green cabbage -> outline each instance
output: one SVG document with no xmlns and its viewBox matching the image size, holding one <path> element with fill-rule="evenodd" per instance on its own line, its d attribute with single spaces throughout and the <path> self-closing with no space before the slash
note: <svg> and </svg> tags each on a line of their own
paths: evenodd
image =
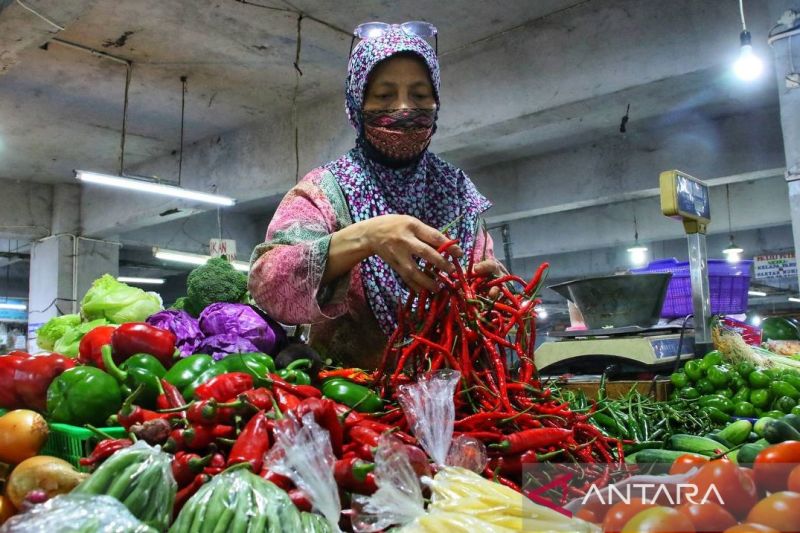
<svg viewBox="0 0 800 533">
<path fill-rule="evenodd" d="M 128 322 L 141 322 L 151 315 L 163 309 L 162 301 L 159 295 L 153 292 L 147 292 L 120 282 L 110 275 L 106 274 L 94 281 L 81 302 L 81 315 L 87 320 L 103 318 L 114 324 L 120 324 Z"/>
<path fill-rule="evenodd" d="M 78 357 L 80 341 L 87 333 L 96 327 L 110 324 L 107 320 L 101 318 L 93 321 L 80 324 L 75 327 L 67 329 L 64 334 L 56 341 L 52 350 L 57 353 L 74 358 Z"/>
<path fill-rule="evenodd" d="M 57 316 L 52 318 L 37 330 L 37 337 L 36 342 L 38 346 L 45 350 L 53 350 L 55 343 L 64 335 L 66 331 L 79 325 L 81 320 L 80 315 L 76 314 L 65 314 L 67 315 Z"/>
</svg>

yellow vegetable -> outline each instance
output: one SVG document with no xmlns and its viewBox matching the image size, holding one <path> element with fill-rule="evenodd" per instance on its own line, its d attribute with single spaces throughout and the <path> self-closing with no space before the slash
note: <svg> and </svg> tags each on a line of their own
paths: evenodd
<svg viewBox="0 0 800 533">
<path fill-rule="evenodd" d="M 41 415 L 31 410 L 20 409 L 11 411 L 0 417 L 0 462 L 11 464 L 17 464 L 38 454 L 48 437 L 49 431 L 48 425 Z"/>
<path fill-rule="evenodd" d="M 19 508 L 25 498 L 31 491 L 39 489 L 44 491 L 50 497 L 69 492 L 89 475 L 75 470 L 71 464 L 58 458 L 47 456 L 37 456 L 25 460 L 15 467 L 7 481 L 6 493 L 15 507 Z"/>
</svg>

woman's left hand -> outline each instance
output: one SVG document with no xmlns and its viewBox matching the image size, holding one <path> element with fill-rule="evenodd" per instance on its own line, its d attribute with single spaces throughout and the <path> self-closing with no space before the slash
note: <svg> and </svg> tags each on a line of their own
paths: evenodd
<svg viewBox="0 0 800 533">
<path fill-rule="evenodd" d="M 507 273 L 504 267 L 501 263 L 494 259 L 487 259 L 473 265 L 473 269 L 474 273 L 482 276 L 489 275 L 493 277 L 499 277 Z M 496 298 L 501 292 L 499 287 L 492 287 L 489 292 L 489 298 Z"/>
</svg>

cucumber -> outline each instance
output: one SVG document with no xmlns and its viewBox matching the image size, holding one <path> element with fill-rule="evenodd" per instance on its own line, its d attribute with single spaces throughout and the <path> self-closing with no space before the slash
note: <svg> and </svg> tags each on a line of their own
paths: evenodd
<svg viewBox="0 0 800 533">
<path fill-rule="evenodd" d="M 725 457 L 734 463 L 738 465 L 738 455 L 740 451 L 740 447 L 726 454 Z"/>
<path fill-rule="evenodd" d="M 652 463 L 667 464 L 671 464 L 679 457 L 686 454 L 686 451 L 676 450 L 652 449 L 646 449 L 640 451 L 635 454 L 635 458 L 636 464 L 648 464 Z M 714 442 L 717 447 L 719 443 Z"/>
<path fill-rule="evenodd" d="M 785 422 L 791 426 L 796 430 L 800 432 L 800 416 L 793 414 L 788 414 L 779 419 Z"/>
<path fill-rule="evenodd" d="M 800 433 L 787 423 L 781 420 L 774 420 L 766 425 L 764 432 L 764 438 L 772 444 L 776 444 L 782 442 L 790 440 L 800 440 Z"/>
<path fill-rule="evenodd" d="M 704 437 L 715 441 L 721 445 L 726 449 L 729 449 L 736 446 L 724 438 L 718 433 L 711 432 Z"/>
<path fill-rule="evenodd" d="M 767 424 L 777 419 L 770 417 L 766 416 L 758 419 L 753 428 L 754 432 L 758 435 L 763 438 L 764 434 L 764 430 Z"/>
<path fill-rule="evenodd" d="M 675 434 L 670 437 L 669 448 L 673 450 L 695 453 L 701 455 L 712 456 L 718 453 L 718 450 L 727 451 L 728 447 L 712 439 L 704 437 L 685 434 Z"/>
<path fill-rule="evenodd" d="M 749 465 L 754 463 L 756 456 L 764 449 L 771 445 L 767 440 L 763 439 L 754 443 L 750 443 L 746 444 L 739 449 L 737 459 L 739 465 Z"/>
<path fill-rule="evenodd" d="M 753 427 L 752 423 L 747 420 L 739 420 L 730 424 L 718 432 L 717 436 L 728 442 L 734 446 L 744 443 L 747 439 Z"/>
</svg>

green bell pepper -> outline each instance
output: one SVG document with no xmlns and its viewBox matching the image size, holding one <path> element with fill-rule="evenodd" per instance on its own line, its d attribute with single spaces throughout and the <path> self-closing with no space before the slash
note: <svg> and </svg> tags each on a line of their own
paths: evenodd
<svg viewBox="0 0 800 533">
<path fill-rule="evenodd" d="M 119 365 L 119 368 L 124 371 L 134 368 L 144 369 L 150 372 L 160 378 L 164 377 L 167 371 L 161 362 L 155 357 L 149 354 L 143 353 L 142 353 L 131 356 Z"/>
<path fill-rule="evenodd" d="M 269 369 L 270 373 L 274 373 L 276 370 L 276 366 L 274 361 L 272 357 L 264 353 L 258 352 L 246 352 L 239 355 L 254 359 Z"/>
<path fill-rule="evenodd" d="M 360 412 L 375 412 L 383 408 L 383 403 L 379 396 L 372 390 L 362 385 L 347 380 L 343 378 L 334 378 L 325 382 L 322 387 L 322 394 L 326 397 L 338 402 L 346 405 Z"/>
<path fill-rule="evenodd" d="M 204 372 L 214 365 L 214 361 L 211 356 L 204 354 L 195 354 L 179 360 L 167 371 L 163 378 L 181 391 L 184 389 Z"/>
<path fill-rule="evenodd" d="M 86 366 L 80 366 L 67 370 L 53 380 L 47 390 L 47 410 L 52 421 L 76 425 L 92 424 L 98 426 L 102 425 L 108 417 L 118 411 L 122 402 L 121 392 L 116 380 L 110 375 L 97 368 Z"/>
<path fill-rule="evenodd" d="M 227 372 L 241 372 L 253 376 L 255 386 L 263 386 L 268 384 L 267 374 L 274 372 L 274 362 L 270 366 L 271 360 L 267 361 L 253 353 L 242 353 L 229 355 L 220 361 L 216 363 L 216 366 L 220 366 Z"/>
<path fill-rule="evenodd" d="M 129 366 L 125 371 L 114 363 L 112 355 L 112 350 L 110 345 L 104 345 L 101 350 L 103 363 L 107 373 L 119 382 L 122 395 L 126 397 L 130 395 L 140 387 L 142 387 L 137 399 L 137 404 L 147 409 L 155 409 L 157 396 L 163 391 L 159 381 L 160 377 L 146 368 L 135 366 Z"/>
<path fill-rule="evenodd" d="M 302 369 L 310 369 L 312 365 L 311 359 L 298 359 L 293 361 L 283 369 L 277 371 L 277 375 L 289 383 L 300 385 L 309 385 L 311 382 L 310 376 Z"/>
</svg>

